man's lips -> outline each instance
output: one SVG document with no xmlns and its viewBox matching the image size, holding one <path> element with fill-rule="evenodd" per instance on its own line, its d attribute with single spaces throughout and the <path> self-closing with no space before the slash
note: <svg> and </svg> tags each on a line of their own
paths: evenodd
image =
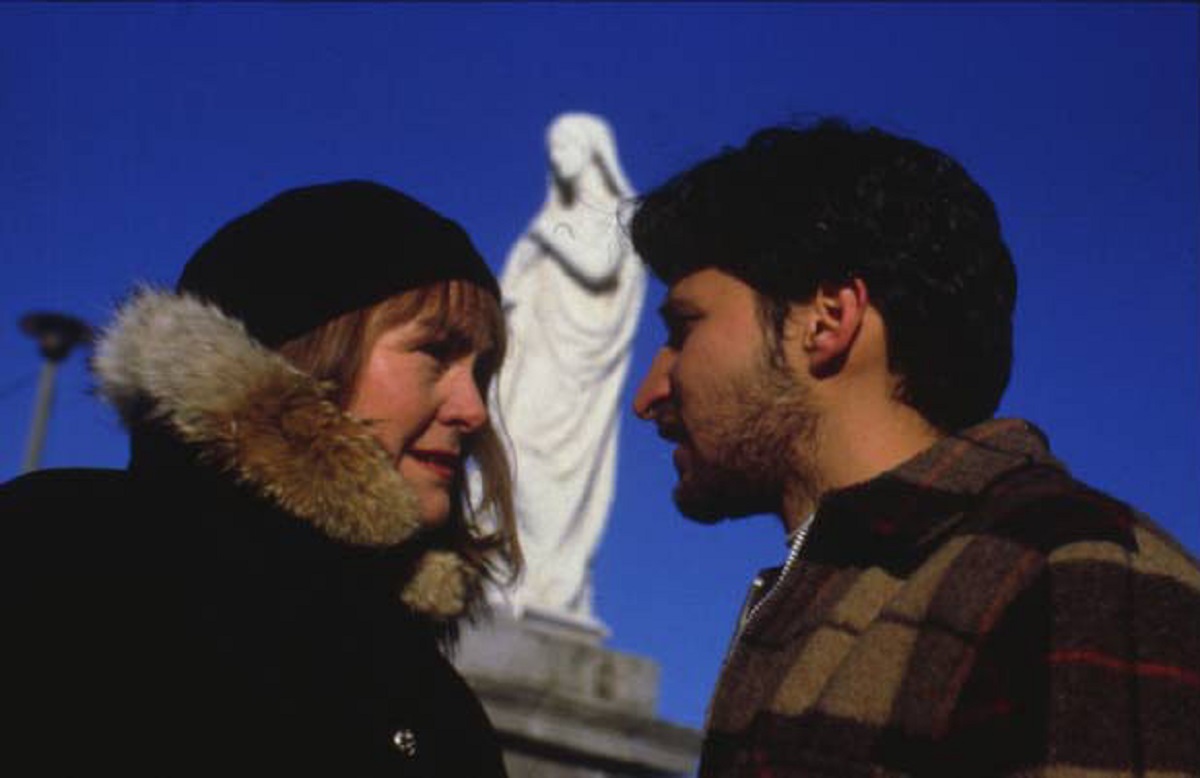
<svg viewBox="0 0 1200 778">
<path fill-rule="evenodd" d="M 677 425 L 670 425 L 660 424 L 657 428 L 657 434 L 663 439 L 675 443 L 681 443 L 685 440 L 685 435 L 682 427 Z"/>
<path fill-rule="evenodd" d="M 688 450 L 686 433 L 680 425 L 664 425 L 660 424 L 657 429 L 658 435 L 663 439 L 675 445 L 672 454 L 672 460 L 677 471 L 682 473 L 690 459 Z"/>
</svg>

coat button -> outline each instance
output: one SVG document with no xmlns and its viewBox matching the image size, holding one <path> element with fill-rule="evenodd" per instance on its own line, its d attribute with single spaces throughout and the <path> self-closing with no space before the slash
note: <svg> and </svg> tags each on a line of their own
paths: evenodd
<svg viewBox="0 0 1200 778">
<path fill-rule="evenodd" d="M 409 729 L 400 729 L 393 734 L 392 741 L 395 748 L 403 755 L 410 758 L 417 756 L 417 741 L 415 733 Z"/>
</svg>

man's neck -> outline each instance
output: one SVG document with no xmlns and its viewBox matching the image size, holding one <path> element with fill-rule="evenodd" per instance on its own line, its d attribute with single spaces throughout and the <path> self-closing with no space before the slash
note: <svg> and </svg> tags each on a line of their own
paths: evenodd
<svg viewBox="0 0 1200 778">
<path fill-rule="evenodd" d="M 822 415 L 811 451 L 801 452 L 813 466 L 813 477 L 804 480 L 804 487 L 785 492 L 782 516 L 786 530 L 791 533 L 815 510 L 822 496 L 830 492 L 868 481 L 902 464 L 935 444 L 943 436 L 912 408 L 894 402 L 876 406 L 862 405 L 855 407 L 849 404 L 843 409 L 834 409 Z"/>
</svg>

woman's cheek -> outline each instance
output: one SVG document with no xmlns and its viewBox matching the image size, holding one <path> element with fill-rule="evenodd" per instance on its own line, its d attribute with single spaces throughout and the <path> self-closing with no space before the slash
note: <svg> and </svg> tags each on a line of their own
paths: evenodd
<svg viewBox="0 0 1200 778">
<path fill-rule="evenodd" d="M 404 450 L 405 440 L 394 422 L 380 420 L 372 423 L 372 435 L 383 448 L 392 462 L 398 464 Z"/>
</svg>

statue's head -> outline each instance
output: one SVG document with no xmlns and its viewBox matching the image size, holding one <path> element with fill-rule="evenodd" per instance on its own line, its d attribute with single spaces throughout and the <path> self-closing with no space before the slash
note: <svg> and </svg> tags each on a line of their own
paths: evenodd
<svg viewBox="0 0 1200 778">
<path fill-rule="evenodd" d="M 560 120 L 552 124 L 547 134 L 547 149 L 550 166 L 555 177 L 562 181 L 571 182 L 577 179 L 591 160 L 591 152 L 586 134 L 580 132 L 580 128 Z"/>
<path fill-rule="evenodd" d="M 596 165 L 612 195 L 621 198 L 631 195 L 632 191 L 617 160 L 615 140 L 611 129 L 606 121 L 595 115 L 577 112 L 560 114 L 548 127 L 546 138 L 550 168 L 555 180 L 561 184 L 571 185 L 576 183 L 589 165 Z"/>
</svg>

